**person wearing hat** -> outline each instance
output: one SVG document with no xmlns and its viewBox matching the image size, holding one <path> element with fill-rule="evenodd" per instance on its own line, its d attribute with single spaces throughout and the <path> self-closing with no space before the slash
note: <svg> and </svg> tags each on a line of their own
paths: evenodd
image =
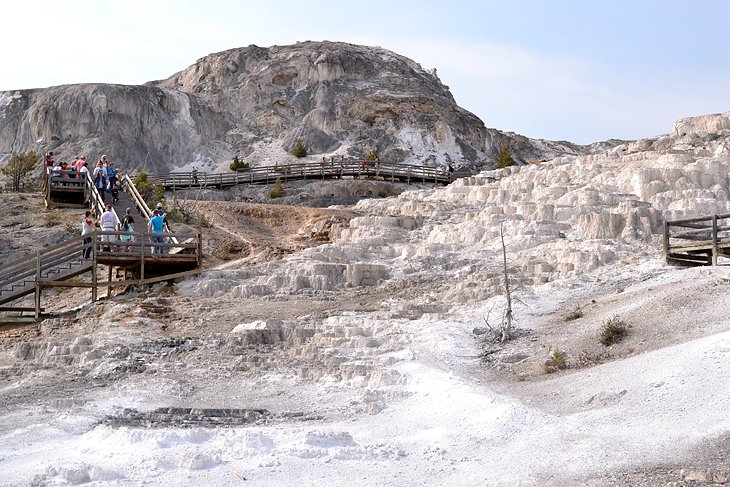
<svg viewBox="0 0 730 487">
<path fill-rule="evenodd" d="M 148 223 L 148 231 L 152 233 L 161 234 L 164 230 L 164 213 L 156 208 L 153 212 L 153 214 Z M 164 243 L 164 238 L 160 235 L 153 235 L 150 240 L 155 244 L 152 250 L 153 254 L 161 254 L 165 253 L 164 247 L 158 244 Z"/>
<path fill-rule="evenodd" d="M 155 209 L 158 213 L 158 214 L 163 216 L 163 226 L 166 227 L 168 226 L 168 222 L 167 215 L 164 209 L 163 210 L 163 206 L 162 202 L 158 202 L 155 208 Z M 169 231 L 169 228 L 167 228 L 167 231 Z"/>
<path fill-rule="evenodd" d="M 106 204 L 106 210 L 102 214 L 99 221 L 102 232 L 116 232 L 120 226 L 120 222 L 116 214 L 113 210 L 111 204 Z M 116 241 L 116 235 L 110 234 L 105 234 L 101 236 L 101 242 L 112 242 Z M 104 248 L 105 251 L 110 251 L 111 247 L 107 244 Z"/>
</svg>

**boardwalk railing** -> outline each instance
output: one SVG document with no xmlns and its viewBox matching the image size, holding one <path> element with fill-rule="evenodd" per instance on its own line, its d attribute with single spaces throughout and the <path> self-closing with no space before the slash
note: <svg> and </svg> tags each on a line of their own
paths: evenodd
<svg viewBox="0 0 730 487">
<path fill-rule="evenodd" d="M 265 166 L 225 173 L 181 172 L 151 174 L 147 177 L 151 183 L 160 184 L 166 189 L 199 188 L 223 188 L 243 184 L 273 184 L 278 177 L 282 181 L 309 179 L 328 179 L 348 177 L 357 178 L 380 178 L 384 180 L 441 184 L 449 184 L 452 179 L 449 171 L 433 167 L 419 166 L 388 162 L 368 162 L 364 164 L 360 161 L 324 162 L 269 166 Z"/>
<path fill-rule="evenodd" d="M 667 262 L 685 265 L 718 265 L 718 260 L 720 256 L 730 257 L 730 213 L 724 214 L 672 221 L 666 221 L 664 225 L 663 246 L 663 253 Z"/>
<path fill-rule="evenodd" d="M 38 319 L 41 311 L 41 290 L 47 287 L 73 287 L 92 288 L 92 302 L 97 299 L 98 286 L 106 286 L 111 293 L 111 287 L 145 284 L 201 273 L 202 267 L 202 238 L 200 233 L 158 233 L 142 232 L 98 231 L 87 235 L 73 238 L 55 246 L 38 251 L 35 257 L 15 264 L 3 266 L 0 272 L 0 305 L 10 303 L 35 292 L 34 319 Z M 99 264 L 106 266 L 109 274 L 106 281 L 100 281 L 97 276 Z M 125 270 L 125 278 L 113 281 L 112 271 L 114 267 Z M 0 306 L 0 311 L 30 311 L 24 307 Z M 90 280 L 72 278 L 91 272 Z M 127 270 L 133 276 L 128 279 Z"/>
</svg>

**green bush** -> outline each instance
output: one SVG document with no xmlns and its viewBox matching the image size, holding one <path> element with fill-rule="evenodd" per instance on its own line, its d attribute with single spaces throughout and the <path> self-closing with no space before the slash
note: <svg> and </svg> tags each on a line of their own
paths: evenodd
<svg viewBox="0 0 730 487">
<path fill-rule="evenodd" d="M 247 169 L 250 167 L 248 163 L 243 161 L 241 161 L 237 154 L 233 159 L 232 162 L 229 166 L 232 171 L 237 171 L 241 169 Z"/>
<path fill-rule="evenodd" d="M 283 197 L 285 192 L 283 186 L 279 177 L 277 177 L 274 186 L 270 191 L 268 196 L 272 199 L 276 198 Z"/>
<path fill-rule="evenodd" d="M 153 184 L 149 182 L 148 175 L 145 171 L 141 171 L 134 179 L 134 184 L 144 201 L 150 206 L 154 206 L 157 202 L 161 202 L 164 204 L 165 200 L 164 191 L 164 187 L 159 184 Z"/>
<path fill-rule="evenodd" d="M 300 158 L 306 157 L 308 154 L 308 152 L 302 140 L 301 139 L 297 139 L 292 153 L 295 157 Z"/>
<path fill-rule="evenodd" d="M 549 359 L 544 363 L 543 367 L 546 373 L 553 373 L 559 370 L 567 368 L 567 354 L 559 349 L 560 348 L 556 348 L 549 357 Z"/>
<path fill-rule="evenodd" d="M 375 149 L 371 149 L 366 156 L 366 160 L 372 162 L 379 160 L 379 156 L 377 150 Z"/>
<path fill-rule="evenodd" d="M 499 152 L 496 157 L 497 161 L 496 168 L 499 169 L 504 168 L 515 165 L 516 163 L 511 154 L 511 152 L 508 146 L 503 146 Z"/>
</svg>

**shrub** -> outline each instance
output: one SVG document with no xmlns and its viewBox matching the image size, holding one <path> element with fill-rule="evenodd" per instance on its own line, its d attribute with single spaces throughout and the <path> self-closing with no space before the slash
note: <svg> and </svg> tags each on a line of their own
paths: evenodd
<svg viewBox="0 0 730 487">
<path fill-rule="evenodd" d="M 567 354 L 559 349 L 560 348 L 556 348 L 550 355 L 548 359 L 544 364 L 543 367 L 546 373 L 553 373 L 560 370 L 567 368 Z"/>
<path fill-rule="evenodd" d="M 149 205 L 156 205 L 157 202 L 164 202 L 165 198 L 164 193 L 164 187 L 159 184 L 153 184 L 148 181 L 148 174 L 144 171 L 142 171 L 135 177 L 133 182 L 144 201 Z"/>
<path fill-rule="evenodd" d="M 605 346 L 609 346 L 620 342 L 625 336 L 627 332 L 627 325 L 617 316 L 613 316 L 605 321 L 601 331 L 599 342 Z"/>
<path fill-rule="evenodd" d="M 229 167 L 232 171 L 237 171 L 241 169 L 247 169 L 250 167 L 248 163 L 243 161 L 241 161 L 237 154 L 233 159 L 232 162 Z"/>
<path fill-rule="evenodd" d="M 568 321 L 572 321 L 580 318 L 583 316 L 583 312 L 581 308 L 577 305 L 573 310 L 566 315 L 565 319 L 566 323 Z"/>
<path fill-rule="evenodd" d="M 375 149 L 370 149 L 368 153 L 365 158 L 367 161 L 374 162 L 379 160 L 379 156 L 377 150 Z"/>
<path fill-rule="evenodd" d="M 577 357 L 574 361 L 574 366 L 580 368 L 589 367 L 602 364 L 610 360 L 611 356 L 609 352 L 604 351 L 597 353 L 593 353 L 586 351 L 582 351 Z"/>
<path fill-rule="evenodd" d="M 292 153 L 295 157 L 300 158 L 306 157 L 308 154 L 308 152 L 302 140 L 301 139 L 297 139 L 293 150 Z"/>
<path fill-rule="evenodd" d="M 283 186 L 279 177 L 277 177 L 274 186 L 269 193 L 269 197 L 272 199 L 277 198 L 284 196 L 284 191 Z"/>
<path fill-rule="evenodd" d="M 511 152 L 508 146 L 503 146 L 499 152 L 496 157 L 497 161 L 496 168 L 500 169 L 515 165 L 516 163 L 511 154 Z"/>
</svg>

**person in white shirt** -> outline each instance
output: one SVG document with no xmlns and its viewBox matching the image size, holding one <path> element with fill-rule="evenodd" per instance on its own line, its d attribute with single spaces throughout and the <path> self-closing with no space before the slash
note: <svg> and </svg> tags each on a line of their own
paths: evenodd
<svg viewBox="0 0 730 487">
<path fill-rule="evenodd" d="M 106 211 L 102 213 L 99 221 L 102 232 L 113 232 L 117 231 L 120 225 L 120 222 L 116 214 L 112 210 L 112 204 L 106 204 Z M 101 242 L 112 242 L 116 241 L 116 235 L 107 234 L 101 236 Z M 111 248 L 107 246 L 103 249 L 108 252 Z"/>
</svg>

